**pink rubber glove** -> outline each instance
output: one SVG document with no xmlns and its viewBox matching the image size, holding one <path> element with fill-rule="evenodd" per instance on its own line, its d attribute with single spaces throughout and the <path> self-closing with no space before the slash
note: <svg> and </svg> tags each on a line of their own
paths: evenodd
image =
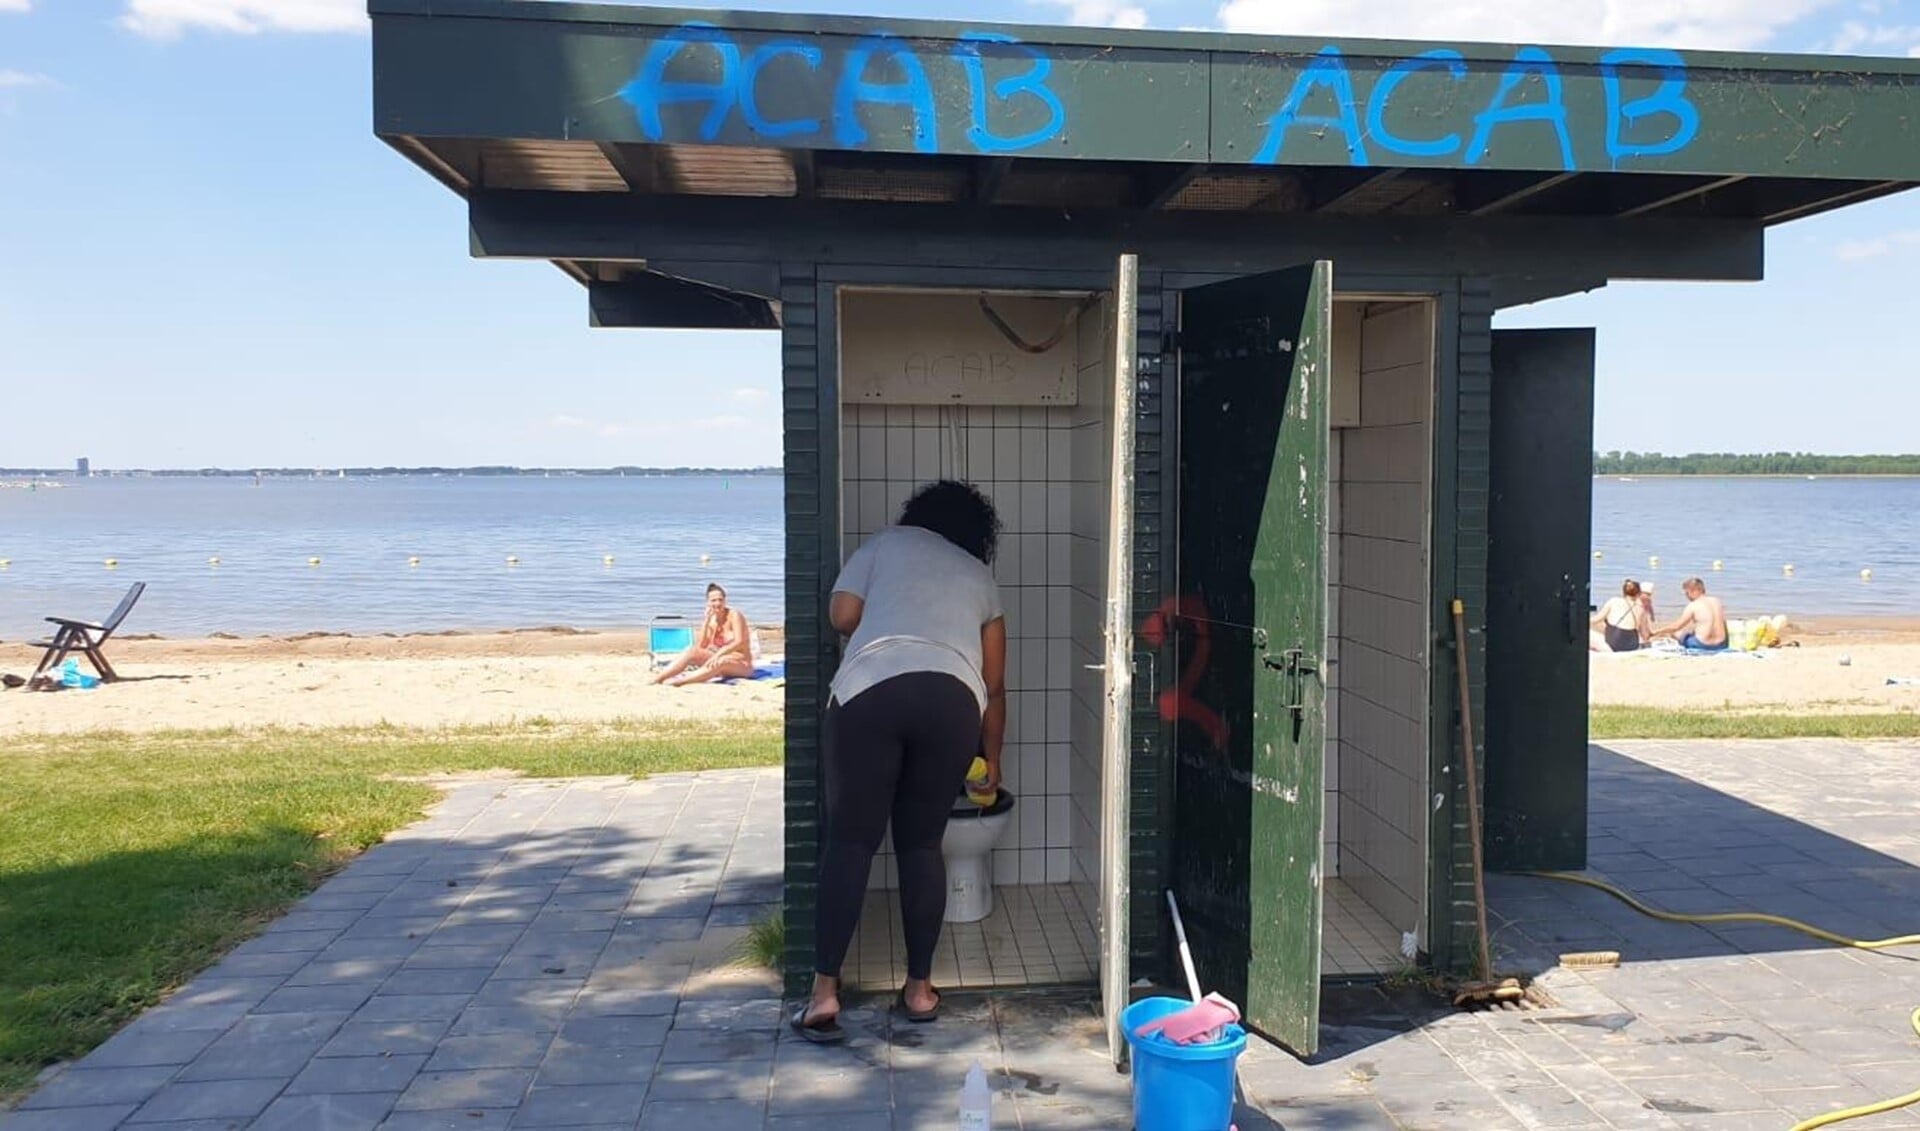
<svg viewBox="0 0 1920 1131">
<path fill-rule="evenodd" d="M 1168 1041 L 1180 1044 L 1209 1043 L 1218 1039 L 1224 1025 L 1240 1021 L 1240 1012 L 1235 1004 L 1216 993 L 1211 993 L 1199 1002 L 1139 1027 L 1134 1035 L 1141 1038 L 1157 1032 Z"/>
</svg>

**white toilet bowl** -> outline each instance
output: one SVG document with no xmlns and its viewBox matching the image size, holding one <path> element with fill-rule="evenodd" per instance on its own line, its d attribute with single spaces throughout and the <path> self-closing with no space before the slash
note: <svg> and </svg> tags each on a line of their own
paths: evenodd
<svg viewBox="0 0 1920 1131">
<path fill-rule="evenodd" d="M 945 829 L 942 846 L 948 879 L 945 921 L 949 923 L 972 923 L 988 918 L 993 908 L 991 852 L 1013 820 L 1014 796 L 1002 787 L 993 805 L 985 808 L 975 805 L 962 794 L 957 800 Z"/>
</svg>

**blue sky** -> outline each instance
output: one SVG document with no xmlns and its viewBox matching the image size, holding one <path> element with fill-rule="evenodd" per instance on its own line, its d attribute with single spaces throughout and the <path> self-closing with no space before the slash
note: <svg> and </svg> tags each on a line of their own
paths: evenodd
<svg viewBox="0 0 1920 1131">
<path fill-rule="evenodd" d="M 445 464 L 736 464 L 778 462 L 777 347 L 772 335 L 587 330 L 583 292 L 549 265 L 469 260 L 459 201 L 371 136 L 367 30 L 360 0 L 0 0 L 0 466 L 64 465 L 84 453 L 101 466 Z M 1502 325 L 1597 325 L 1602 333 L 1596 443 L 1601 449 L 1893 451 L 1919 450 L 1920 364 L 1912 342 L 1920 252 L 1920 193 L 1777 229 L 1769 241 L 1769 282 L 1757 285 L 1629 285 L 1504 315 Z M 1333 34 L 1920 54 L 1920 0 L 1552 0 L 1495 0 L 1439 5 L 1426 0 L 950 0 L 841 3 L 760 6 L 884 15 Z"/>
</svg>

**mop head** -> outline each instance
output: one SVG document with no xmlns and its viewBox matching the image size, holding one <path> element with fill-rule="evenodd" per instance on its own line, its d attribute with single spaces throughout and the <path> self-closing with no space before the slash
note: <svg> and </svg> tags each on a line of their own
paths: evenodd
<svg viewBox="0 0 1920 1131">
<path fill-rule="evenodd" d="M 1239 1022 L 1241 1014 L 1236 1004 L 1216 993 L 1210 994 L 1186 1008 L 1164 1016 L 1139 1027 L 1135 1032 L 1135 1037 L 1145 1037 L 1156 1034 L 1169 1042 L 1185 1045 L 1215 1043 L 1223 1037 L 1225 1025 Z"/>
</svg>

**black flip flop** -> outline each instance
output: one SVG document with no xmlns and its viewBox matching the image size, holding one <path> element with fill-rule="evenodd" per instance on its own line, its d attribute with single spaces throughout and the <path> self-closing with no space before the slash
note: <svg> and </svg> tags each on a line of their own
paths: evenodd
<svg viewBox="0 0 1920 1131">
<path fill-rule="evenodd" d="M 936 1003 L 932 1009 L 918 1013 L 909 1007 L 906 1000 L 905 987 L 899 993 L 896 1005 L 909 1022 L 921 1024 L 937 1021 L 943 996 L 937 989 L 933 991 Z"/>
<path fill-rule="evenodd" d="M 803 1039 L 814 1044 L 837 1044 L 845 1039 L 845 1030 L 839 1025 L 837 1016 L 811 1022 L 806 1021 L 810 1003 L 802 1003 L 795 1010 L 790 1022 L 791 1028 Z"/>
</svg>

